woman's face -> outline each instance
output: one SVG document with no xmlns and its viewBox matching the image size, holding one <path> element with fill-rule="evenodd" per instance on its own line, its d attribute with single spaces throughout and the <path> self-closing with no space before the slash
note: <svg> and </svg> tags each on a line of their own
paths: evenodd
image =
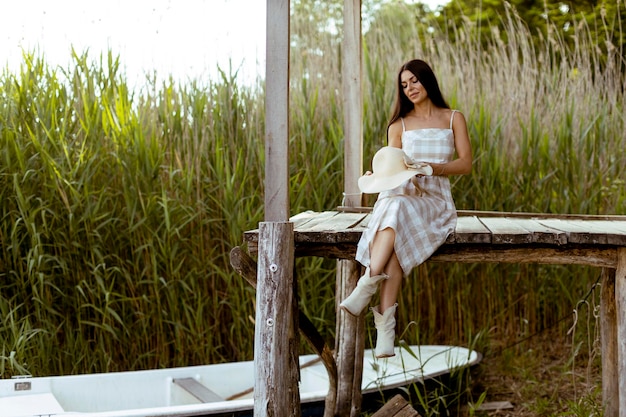
<svg viewBox="0 0 626 417">
<path fill-rule="evenodd" d="M 404 70 L 400 76 L 401 86 L 405 95 L 407 96 L 412 103 L 417 104 L 427 99 L 428 97 L 426 90 L 417 78 L 412 72 L 408 70 Z"/>
</svg>

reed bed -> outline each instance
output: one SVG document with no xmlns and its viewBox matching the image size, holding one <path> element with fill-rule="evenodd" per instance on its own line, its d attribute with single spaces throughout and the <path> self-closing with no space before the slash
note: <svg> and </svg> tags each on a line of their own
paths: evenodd
<svg viewBox="0 0 626 417">
<path fill-rule="evenodd" d="M 229 266 L 229 251 L 242 242 L 242 232 L 256 227 L 263 217 L 264 144 L 264 94 L 262 80 L 253 86 L 240 84 L 236 74 L 221 70 L 219 79 L 160 82 L 149 76 L 139 89 L 128 85 L 114 53 L 95 59 L 77 52 L 69 68 L 50 67 L 43 56 L 26 53 L 20 72 L 0 74 L 0 207 L 0 375 L 5 378 L 18 374 L 49 375 L 155 368 L 252 359 L 255 293 Z M 575 28 L 578 48 L 570 50 L 558 39 L 547 39 L 540 49 L 532 45 L 528 30 L 512 11 L 506 18 L 506 43 L 495 33 L 489 48 L 479 45 L 470 26 L 453 28 L 454 43 L 383 18 L 364 35 L 364 167 L 384 141 L 386 122 L 393 99 L 396 70 L 403 61 L 418 56 L 431 63 L 452 106 L 465 112 L 476 160 L 472 175 L 454 179 L 454 196 L 459 209 L 626 215 L 626 179 L 624 77 L 619 71 L 620 53 L 599 59 L 584 25 Z M 511 345 L 524 337 L 557 325 L 568 327 L 573 323 L 564 321 L 595 282 L 600 271 L 591 268 L 529 265 L 452 265 L 429 263 L 417 268 L 405 284 L 397 323 L 405 342 L 470 344 L 484 350 Z M 291 212 L 332 209 L 342 203 L 343 161 L 342 105 L 338 40 L 320 35 L 313 50 L 295 50 L 292 57 L 290 162 Z M 315 258 L 296 260 L 301 307 L 330 342 L 334 336 L 334 261 Z M 294 16 L 293 36 L 313 36 L 304 16 Z"/>
</svg>

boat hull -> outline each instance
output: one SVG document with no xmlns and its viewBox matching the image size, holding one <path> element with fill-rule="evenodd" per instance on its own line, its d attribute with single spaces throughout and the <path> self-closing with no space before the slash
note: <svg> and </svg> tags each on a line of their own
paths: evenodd
<svg viewBox="0 0 626 417">
<path fill-rule="evenodd" d="M 253 408 L 254 361 L 151 370 L 69 376 L 57 376 L 0 380 L 0 417 L 68 416 L 103 417 L 129 417 L 250 415 Z M 477 364 L 481 358 L 479 353 L 465 348 L 452 346 L 421 346 L 396 347 L 396 357 L 377 360 L 371 350 L 365 350 L 362 391 L 364 395 L 416 383 Z M 301 355 L 300 360 L 300 400 L 303 407 L 303 415 L 319 415 L 328 391 L 328 377 L 324 366 L 316 355 Z M 305 410 L 319 409 L 310 414 Z"/>
</svg>

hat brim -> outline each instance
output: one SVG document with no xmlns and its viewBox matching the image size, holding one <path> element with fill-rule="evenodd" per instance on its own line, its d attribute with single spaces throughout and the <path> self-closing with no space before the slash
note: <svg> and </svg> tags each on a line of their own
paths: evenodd
<svg viewBox="0 0 626 417">
<path fill-rule="evenodd" d="M 420 172 L 416 170 L 407 170 L 393 175 L 380 178 L 375 173 L 368 175 L 361 176 L 358 180 L 358 186 L 362 193 L 371 194 L 378 193 L 395 188 L 414 176 L 420 174 Z"/>
</svg>

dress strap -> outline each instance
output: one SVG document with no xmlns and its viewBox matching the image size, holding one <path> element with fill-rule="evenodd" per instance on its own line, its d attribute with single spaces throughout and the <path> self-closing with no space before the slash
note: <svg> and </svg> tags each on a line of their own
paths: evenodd
<svg viewBox="0 0 626 417">
<path fill-rule="evenodd" d="M 453 124 L 454 114 L 459 110 L 452 110 L 450 121 L 450 130 L 452 130 Z"/>
<path fill-rule="evenodd" d="M 405 119 L 401 118 L 402 128 L 403 132 L 405 132 L 405 125 L 404 120 Z"/>
</svg>

